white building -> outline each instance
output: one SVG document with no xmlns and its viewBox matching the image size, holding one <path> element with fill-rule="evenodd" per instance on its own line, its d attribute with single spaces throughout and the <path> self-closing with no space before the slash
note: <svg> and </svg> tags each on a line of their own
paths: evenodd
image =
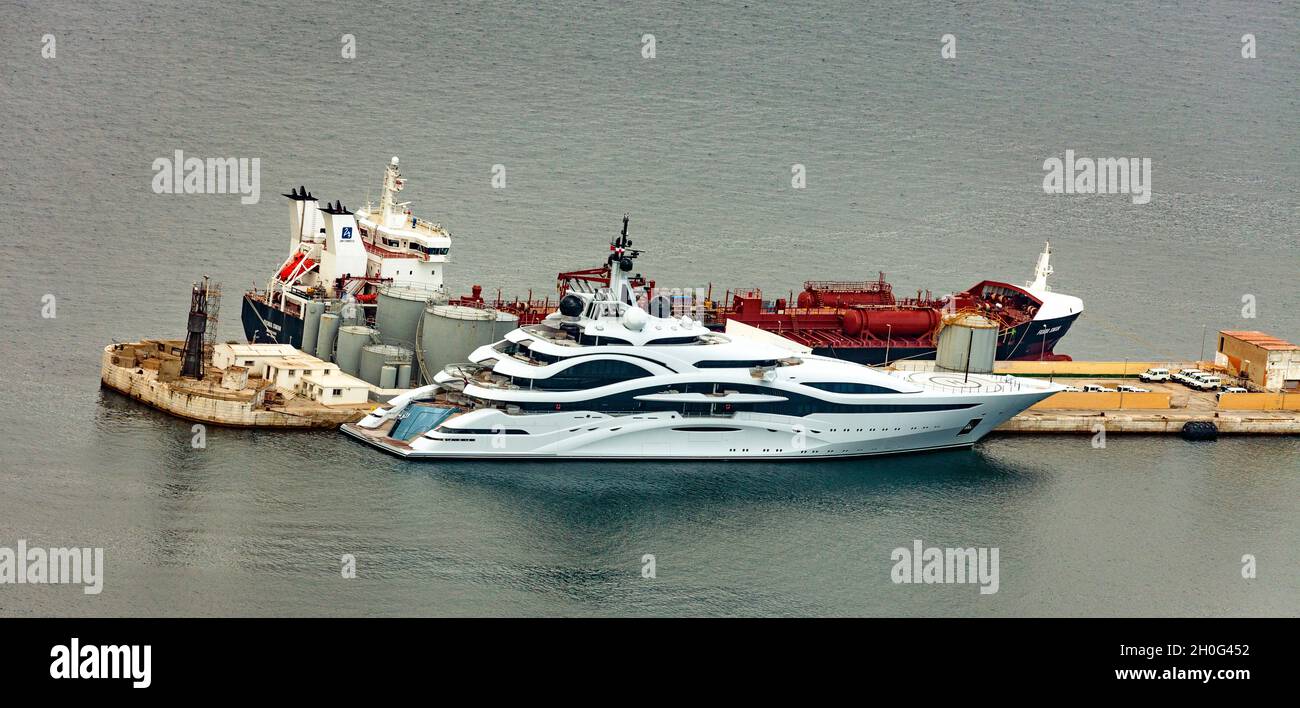
<svg viewBox="0 0 1300 708">
<path fill-rule="evenodd" d="M 304 376 L 299 382 L 296 390 L 298 394 L 325 405 L 350 404 L 361 404 L 368 400 L 369 386 L 361 380 L 335 370 L 330 373 Z"/>
<path fill-rule="evenodd" d="M 212 364 L 215 368 L 227 369 L 233 366 L 240 366 L 249 370 L 249 375 L 253 377 L 261 377 L 265 370 L 265 365 L 268 360 L 303 354 L 298 350 L 289 344 L 234 344 L 222 343 L 214 345 Z"/>
<path fill-rule="evenodd" d="M 326 362 L 311 355 L 299 354 L 295 356 L 275 358 L 266 360 L 262 376 L 265 380 L 272 382 L 275 388 L 290 392 L 297 391 L 299 383 L 307 376 L 325 376 L 339 373 L 339 368 L 337 364 Z"/>
</svg>

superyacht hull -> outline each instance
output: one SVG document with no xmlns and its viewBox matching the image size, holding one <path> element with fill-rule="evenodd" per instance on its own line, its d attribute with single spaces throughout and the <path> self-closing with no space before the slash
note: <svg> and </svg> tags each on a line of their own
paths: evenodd
<svg viewBox="0 0 1300 708">
<path fill-rule="evenodd" d="M 409 459 L 454 459 L 797 460 L 863 457 L 968 448 L 1008 419 L 1051 393 L 1047 390 L 1010 394 L 993 394 L 977 403 L 959 396 L 933 399 L 916 412 L 890 412 L 799 417 L 757 413 L 705 416 L 664 411 L 624 412 L 612 415 L 589 409 L 498 418 L 490 427 L 466 427 L 477 424 L 459 422 L 465 413 L 444 404 L 419 404 L 405 415 L 433 414 L 433 427 L 407 429 L 400 417 L 373 429 L 350 423 L 340 429 L 348 436 L 396 456 Z M 1006 385 L 1002 379 L 981 382 L 977 376 L 970 381 L 988 386 Z M 897 411 L 902 405 L 881 406 Z"/>
<path fill-rule="evenodd" d="M 436 453 L 414 451 L 399 441 L 370 435 L 353 424 L 347 424 L 341 427 L 342 432 L 360 442 L 369 445 L 399 458 L 426 461 L 451 459 L 456 460 L 508 459 L 537 461 L 550 460 L 586 460 L 603 459 L 629 461 L 804 461 L 811 459 L 853 459 L 968 449 L 976 442 L 966 442 L 869 452 L 824 453 L 813 455 L 759 453 L 738 455 L 729 454 L 695 455 L 662 454 L 658 455 L 582 452 L 566 453 L 513 452 L 496 451 L 490 452 Z"/>
</svg>

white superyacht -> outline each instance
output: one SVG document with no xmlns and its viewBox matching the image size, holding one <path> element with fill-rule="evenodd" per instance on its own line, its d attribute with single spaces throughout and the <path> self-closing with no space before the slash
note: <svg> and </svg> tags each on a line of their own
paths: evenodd
<svg viewBox="0 0 1300 708">
<path fill-rule="evenodd" d="M 610 244 L 610 284 L 593 292 L 569 291 L 559 309 L 539 323 L 512 330 L 503 340 L 475 349 L 467 363 L 449 366 L 435 376 L 435 383 L 392 399 L 359 422 L 341 427 L 347 435 L 405 458 L 805 459 L 850 457 L 968 447 L 1008 419 L 1064 387 L 1046 382 L 1001 376 L 944 372 L 889 372 L 833 358 L 803 353 L 764 339 L 713 332 L 687 317 L 675 318 L 654 300 L 642 308 L 628 275 L 639 252 L 631 248 L 625 216 L 622 233 Z"/>
</svg>

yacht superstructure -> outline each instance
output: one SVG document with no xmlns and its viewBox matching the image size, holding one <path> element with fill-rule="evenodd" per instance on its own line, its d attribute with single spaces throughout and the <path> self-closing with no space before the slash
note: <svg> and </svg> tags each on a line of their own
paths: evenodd
<svg viewBox="0 0 1300 708">
<path fill-rule="evenodd" d="M 968 447 L 1003 422 L 1063 387 L 1046 382 L 957 372 L 887 372 L 851 362 L 805 353 L 774 340 L 717 333 L 688 318 L 659 317 L 654 302 L 643 308 L 628 275 L 639 252 L 632 247 L 625 216 L 622 233 L 610 244 L 608 285 L 590 292 L 568 291 L 557 311 L 538 323 L 514 329 L 501 340 L 473 351 L 466 363 L 449 366 L 435 376 L 435 383 L 391 400 L 359 422 L 342 426 L 346 434 L 399 456 L 413 458 L 615 458 L 800 459 L 856 456 Z"/>
</svg>

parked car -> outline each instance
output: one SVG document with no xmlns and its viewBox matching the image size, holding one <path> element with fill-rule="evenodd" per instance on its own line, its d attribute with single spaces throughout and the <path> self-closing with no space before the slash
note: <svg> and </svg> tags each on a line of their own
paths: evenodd
<svg viewBox="0 0 1300 708">
<path fill-rule="evenodd" d="M 1145 393 L 1150 392 L 1150 389 L 1128 385 L 1118 385 L 1115 390 L 1122 392 L 1139 393 Z"/>
<path fill-rule="evenodd" d="M 1247 389 L 1237 386 L 1230 386 L 1222 388 L 1215 396 L 1216 403 L 1219 401 L 1224 393 L 1249 393 Z"/>
<path fill-rule="evenodd" d="M 1116 389 L 1110 388 L 1095 384 L 1087 384 L 1083 386 L 1083 392 L 1116 392 Z"/>
<path fill-rule="evenodd" d="M 1194 382 L 1193 375 L 1204 373 L 1199 369 L 1193 368 L 1184 368 L 1170 375 L 1170 380 L 1189 386 L 1194 386 Z"/>
<path fill-rule="evenodd" d="M 1217 390 L 1222 386 L 1222 382 L 1219 376 L 1203 372 L 1190 376 L 1192 380 L 1189 385 L 1200 390 L 1207 391 L 1212 391 Z"/>
<path fill-rule="evenodd" d="M 1082 392 L 1082 389 L 1074 386 L 1066 385 L 1062 392 Z"/>
<path fill-rule="evenodd" d="M 1170 373 L 1168 369 L 1164 368 L 1151 368 L 1146 371 L 1139 374 L 1139 379 L 1145 382 L 1155 382 L 1168 381 L 1170 378 Z"/>
</svg>

